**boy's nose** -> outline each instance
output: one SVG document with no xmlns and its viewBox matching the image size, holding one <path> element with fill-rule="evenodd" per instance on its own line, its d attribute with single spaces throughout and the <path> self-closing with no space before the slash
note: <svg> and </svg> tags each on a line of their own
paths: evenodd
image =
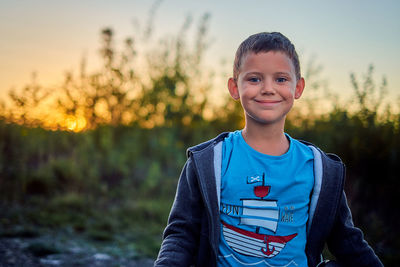
<svg viewBox="0 0 400 267">
<path fill-rule="evenodd" d="M 261 92 L 263 94 L 271 94 L 275 93 L 275 89 L 274 89 L 272 81 L 270 81 L 266 79 L 263 83 L 262 85 Z"/>
</svg>

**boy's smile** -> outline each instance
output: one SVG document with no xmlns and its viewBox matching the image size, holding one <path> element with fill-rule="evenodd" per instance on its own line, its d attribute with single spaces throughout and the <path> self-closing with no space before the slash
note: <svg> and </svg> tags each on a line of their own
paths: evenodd
<svg viewBox="0 0 400 267">
<path fill-rule="evenodd" d="M 262 52 L 256 54 L 251 52 L 244 56 L 237 80 L 231 78 L 228 82 L 228 86 L 231 96 L 236 100 L 240 99 L 242 105 L 244 109 L 246 118 L 246 126 L 250 123 L 263 124 L 267 124 L 284 123 L 286 115 L 290 110 L 293 104 L 294 100 L 299 98 L 304 88 L 304 78 L 297 80 L 294 67 L 292 61 L 285 53 L 278 51 L 271 51 L 266 53 Z"/>
</svg>

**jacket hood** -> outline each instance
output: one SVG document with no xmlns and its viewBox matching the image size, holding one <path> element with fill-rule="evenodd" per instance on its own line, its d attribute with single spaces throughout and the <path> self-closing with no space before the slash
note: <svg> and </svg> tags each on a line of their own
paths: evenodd
<svg viewBox="0 0 400 267">
<path fill-rule="evenodd" d="M 209 147 L 210 145 L 214 145 L 224 140 L 229 134 L 229 132 L 225 132 L 218 135 L 218 136 L 212 139 L 205 142 L 199 144 L 195 146 L 189 147 L 186 152 L 187 156 L 188 157 L 189 157 L 194 153 L 200 152 L 205 149 Z"/>
<path fill-rule="evenodd" d="M 214 145 L 221 141 L 223 141 L 229 134 L 229 132 L 223 132 L 216 137 L 212 139 L 199 144 L 188 148 L 186 152 L 188 158 L 193 153 L 199 152 L 211 145 Z M 311 146 L 315 148 L 321 153 L 325 154 L 327 157 L 327 159 L 329 159 L 338 163 L 343 163 L 339 156 L 336 155 L 331 153 L 326 153 L 322 151 L 316 146 L 312 143 L 306 141 L 300 140 L 299 141 L 306 145 Z"/>
</svg>

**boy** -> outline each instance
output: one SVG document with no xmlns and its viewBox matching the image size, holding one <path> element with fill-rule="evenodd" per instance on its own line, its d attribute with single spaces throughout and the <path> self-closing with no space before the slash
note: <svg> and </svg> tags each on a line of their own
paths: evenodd
<svg viewBox="0 0 400 267">
<path fill-rule="evenodd" d="M 188 159 L 181 174 L 175 199 L 164 235 L 164 239 L 155 266 L 322 266 L 321 255 L 325 242 L 337 259 L 335 266 L 383 266 L 373 251 L 363 239 L 362 231 L 354 227 L 343 189 L 345 167 L 337 156 L 325 154 L 313 145 L 295 140 L 284 132 L 285 119 L 295 100 L 301 97 L 306 81 L 300 76 L 300 64 L 293 44 L 279 32 L 255 34 L 247 38 L 238 48 L 234 64 L 233 77 L 228 80 L 228 88 L 232 98 L 241 102 L 245 116 L 245 126 L 243 130 L 230 133 L 224 133 L 212 140 L 188 149 Z"/>
</svg>

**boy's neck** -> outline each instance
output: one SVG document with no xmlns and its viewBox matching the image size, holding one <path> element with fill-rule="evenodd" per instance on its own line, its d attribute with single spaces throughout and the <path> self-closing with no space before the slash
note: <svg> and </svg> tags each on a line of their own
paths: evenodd
<svg viewBox="0 0 400 267">
<path fill-rule="evenodd" d="M 266 126 L 261 128 L 257 127 L 249 127 L 246 125 L 242 132 L 243 137 L 247 144 L 257 151 L 261 153 L 273 156 L 279 156 L 284 154 L 288 151 L 289 147 L 289 141 L 284 133 L 283 127 L 270 127 Z"/>
</svg>

